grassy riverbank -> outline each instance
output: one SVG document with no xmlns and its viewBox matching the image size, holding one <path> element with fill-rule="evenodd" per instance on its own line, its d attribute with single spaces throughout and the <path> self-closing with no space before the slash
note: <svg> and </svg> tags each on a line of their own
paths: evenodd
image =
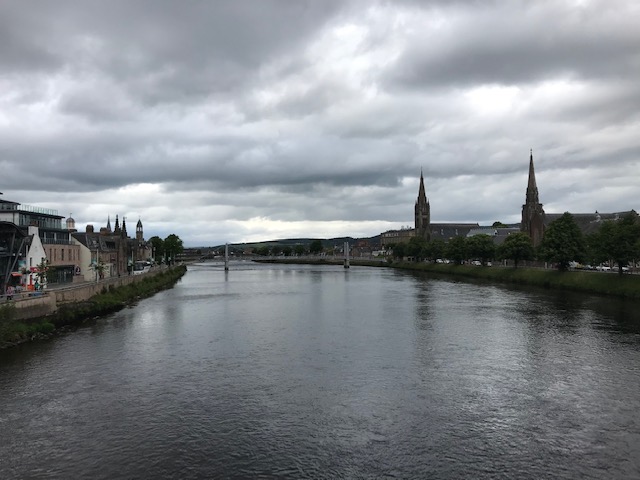
<svg viewBox="0 0 640 480">
<path fill-rule="evenodd" d="M 139 299 L 151 296 L 157 292 L 172 287 L 186 272 L 186 266 L 179 266 L 164 271 L 158 274 L 146 277 L 137 282 L 117 288 L 104 288 L 101 293 L 84 302 L 77 302 L 63 305 L 52 315 L 42 318 L 19 321 L 15 319 L 15 306 L 11 304 L 0 305 L 0 348 L 11 346 L 34 339 L 46 337 L 63 328 L 80 324 L 90 318 L 117 311 Z"/>
<path fill-rule="evenodd" d="M 559 290 L 569 290 L 579 292 L 628 298 L 640 299 L 640 275 L 620 275 L 612 273 L 574 271 L 565 272 L 549 269 L 525 268 L 484 267 L 465 265 L 401 262 L 396 261 L 388 262 L 351 260 L 351 265 L 386 267 L 456 276 L 464 278 L 484 279 L 492 282 L 527 285 Z M 258 261 L 274 263 L 299 263 L 320 265 L 325 264 L 342 264 L 342 261 L 331 258 L 307 259 L 267 259 Z"/>
<path fill-rule="evenodd" d="M 568 290 L 586 293 L 640 299 L 640 275 L 619 275 L 615 273 L 610 273 L 575 271 L 561 272 L 554 269 L 483 267 L 463 265 L 398 262 L 390 265 L 391 267 L 409 270 L 420 271 L 470 278 L 487 280 L 495 282 L 535 286 L 557 290 Z"/>
</svg>

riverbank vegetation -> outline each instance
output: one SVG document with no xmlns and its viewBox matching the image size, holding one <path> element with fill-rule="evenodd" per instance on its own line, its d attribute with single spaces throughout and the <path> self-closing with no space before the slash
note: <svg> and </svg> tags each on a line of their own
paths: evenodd
<svg viewBox="0 0 640 480">
<path fill-rule="evenodd" d="M 0 306 L 0 348 L 15 345 L 32 339 L 41 338 L 51 335 L 54 331 L 82 323 L 88 319 L 117 311 L 139 299 L 148 297 L 164 289 L 170 288 L 186 273 L 187 267 L 182 265 L 164 271 L 152 276 L 147 276 L 139 281 L 116 288 L 112 286 L 103 288 L 102 292 L 83 302 L 77 302 L 61 305 L 55 313 L 43 318 L 20 320 L 15 319 L 15 306 L 10 303 Z"/>
<path fill-rule="evenodd" d="M 568 290 L 586 293 L 640 299 L 640 275 L 618 275 L 611 273 L 584 271 L 561 271 L 554 269 L 531 268 L 495 267 L 481 267 L 466 265 L 443 264 L 404 262 L 394 262 L 389 265 L 395 268 L 478 279 L 482 279 L 495 282 L 534 286 L 551 289 Z"/>
<path fill-rule="evenodd" d="M 467 265 L 445 264 L 426 262 L 411 262 L 394 260 L 388 261 L 373 261 L 351 260 L 351 265 L 358 266 L 386 267 L 474 279 L 484 280 L 493 282 L 526 285 L 551 289 L 562 289 L 591 294 L 608 295 L 626 298 L 640 299 L 640 275 L 617 275 L 613 273 L 590 271 L 564 271 L 553 269 L 522 267 L 517 268 L 497 266 L 489 267 Z M 342 264 L 341 259 L 326 258 L 274 258 L 257 260 L 262 263 L 293 263 L 319 265 Z"/>
</svg>

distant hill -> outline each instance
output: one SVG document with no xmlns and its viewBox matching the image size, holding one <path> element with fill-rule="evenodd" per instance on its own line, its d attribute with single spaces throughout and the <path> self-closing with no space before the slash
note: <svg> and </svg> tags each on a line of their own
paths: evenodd
<svg viewBox="0 0 640 480">
<path fill-rule="evenodd" d="M 281 246 L 288 246 L 293 247 L 297 245 L 303 245 L 307 246 L 319 238 L 292 238 L 290 239 L 281 239 L 249 243 L 239 243 L 229 244 L 229 248 L 253 249 L 265 246 L 270 247 L 278 245 Z M 324 247 L 342 246 L 343 242 L 348 242 L 352 245 L 356 245 L 360 242 L 366 242 L 371 246 L 380 246 L 380 235 L 366 238 L 343 237 L 339 237 L 327 239 L 320 238 Z M 225 245 L 221 245 L 205 247 L 193 247 L 204 251 L 209 250 L 217 250 L 224 249 Z"/>
</svg>

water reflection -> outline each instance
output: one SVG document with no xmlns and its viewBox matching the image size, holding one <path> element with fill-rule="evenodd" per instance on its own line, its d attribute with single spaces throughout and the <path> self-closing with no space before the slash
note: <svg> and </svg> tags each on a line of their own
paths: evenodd
<svg viewBox="0 0 640 480">
<path fill-rule="evenodd" d="M 634 303 L 569 294 L 462 282 L 385 269 L 238 264 L 225 274 L 220 265 L 195 265 L 175 288 L 55 340 L 0 352 L 0 423 L 5 441 L 0 444 L 1 478 L 240 478 L 244 477 L 321 478 L 632 478 L 639 473 L 640 423 L 637 413 L 640 402 L 640 320 Z"/>
</svg>

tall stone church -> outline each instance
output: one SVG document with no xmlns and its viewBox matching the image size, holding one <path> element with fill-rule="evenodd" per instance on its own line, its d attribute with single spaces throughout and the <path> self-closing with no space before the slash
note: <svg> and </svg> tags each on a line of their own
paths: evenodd
<svg viewBox="0 0 640 480">
<path fill-rule="evenodd" d="M 418 196 L 415 205 L 414 217 L 415 227 L 415 236 L 424 238 L 429 242 L 431 234 L 430 227 L 430 205 L 426 195 L 422 170 L 421 170 L 419 190 Z"/>
<path fill-rule="evenodd" d="M 522 206 L 521 227 L 521 231 L 528 234 L 532 241 L 534 247 L 539 246 L 544 235 L 545 223 L 545 213 L 543 209 L 543 205 L 539 202 L 539 196 L 535 176 L 532 152 L 531 150 L 529 168 L 529 173 L 525 204 Z"/>
</svg>

